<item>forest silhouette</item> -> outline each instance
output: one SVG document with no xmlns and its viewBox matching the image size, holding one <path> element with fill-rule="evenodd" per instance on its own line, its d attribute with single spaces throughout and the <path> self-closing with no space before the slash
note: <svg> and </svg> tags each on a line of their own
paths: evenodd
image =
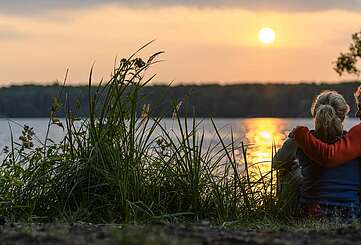
<svg viewBox="0 0 361 245">
<path fill-rule="evenodd" d="M 344 95 L 351 108 L 350 116 L 354 116 L 355 111 L 353 93 L 358 86 L 359 82 L 345 82 L 336 84 L 330 83 L 270 84 L 240 84 L 223 86 L 215 84 L 203 85 L 155 86 L 146 86 L 143 90 L 142 108 L 138 108 L 140 114 L 143 107 L 150 108 L 150 113 L 155 116 L 162 114 L 168 117 L 172 116 L 174 105 L 180 105 L 180 116 L 213 117 L 235 118 L 240 117 L 310 117 L 309 109 L 315 96 L 324 90 L 335 90 Z M 69 103 L 74 112 L 81 116 L 85 115 L 88 110 L 88 99 L 89 95 L 87 86 L 68 86 L 64 87 L 57 85 L 46 86 L 34 85 L 23 85 L 0 88 L 0 116 L 5 117 L 48 117 L 51 109 L 52 102 L 58 95 L 60 90 L 64 90 L 59 101 Z M 58 116 L 64 116 L 64 112 L 60 111 Z M 97 91 L 94 87 L 93 92 Z"/>
</svg>

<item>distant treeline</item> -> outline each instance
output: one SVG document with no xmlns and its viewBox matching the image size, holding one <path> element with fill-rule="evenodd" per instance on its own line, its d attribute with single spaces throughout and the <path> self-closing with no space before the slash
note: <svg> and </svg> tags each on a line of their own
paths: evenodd
<svg viewBox="0 0 361 245">
<path fill-rule="evenodd" d="M 348 83 L 330 84 L 316 84 L 312 83 L 292 84 L 242 84 L 222 86 L 223 85 L 202 85 L 176 86 L 172 87 L 162 86 L 148 86 L 142 89 L 140 98 L 143 104 L 149 105 L 150 111 L 155 115 L 161 113 L 168 117 L 171 116 L 176 105 L 180 106 L 180 111 L 181 115 L 193 115 L 200 117 L 310 117 L 310 108 L 313 98 L 320 92 L 327 89 L 335 90 L 343 94 L 350 105 L 352 109 L 350 115 L 353 116 L 355 111 L 353 95 L 354 91 L 361 84 L 354 82 L 346 82 Z M 63 87 L 55 85 L 50 86 L 28 85 L 0 88 L 0 115 L 4 117 L 48 117 L 51 107 L 52 99 L 60 94 L 61 100 L 65 104 L 66 98 L 71 108 L 81 116 L 87 115 L 88 107 L 88 86 L 69 87 Z M 64 111 L 61 111 L 59 116 L 64 115 Z M 92 93 L 97 89 L 94 86 Z"/>
</svg>

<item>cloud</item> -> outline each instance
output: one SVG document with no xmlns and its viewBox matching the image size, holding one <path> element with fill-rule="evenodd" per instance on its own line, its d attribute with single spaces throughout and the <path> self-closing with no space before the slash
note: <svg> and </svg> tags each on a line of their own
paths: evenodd
<svg viewBox="0 0 361 245">
<path fill-rule="evenodd" d="M 209 8 L 217 8 L 228 7 L 245 9 L 250 10 L 265 10 L 288 11 L 308 11 L 327 10 L 331 9 L 354 10 L 361 10 L 361 0 L 350 0 L 346 1 L 336 0 L 222 0 L 224 1 L 216 0 L 147 0 L 139 0 L 135 1 L 129 0 L 130 1 L 123 1 L 123 5 L 126 2 L 129 4 L 135 5 L 139 3 L 149 7 L 154 6 L 169 6 L 174 5 L 185 6 L 189 6 Z"/>
<path fill-rule="evenodd" d="M 25 13 L 32 14 L 48 10 L 82 8 L 93 7 L 98 5 L 113 4 L 130 7 L 132 8 L 137 7 L 156 8 L 160 7 L 177 6 L 181 6 L 203 8 L 237 8 L 251 10 L 264 10 L 287 11 L 318 11 L 334 9 L 353 11 L 361 11 L 361 0 L 349 0 L 345 1 L 339 0 L 222 0 L 142 0 L 61 0 L 16 0 L 8 1 L 0 0 L 0 13 Z"/>
<path fill-rule="evenodd" d="M 26 37 L 27 35 L 27 34 L 9 26 L 5 25 L 0 25 L 0 40 L 12 40 Z"/>
</svg>

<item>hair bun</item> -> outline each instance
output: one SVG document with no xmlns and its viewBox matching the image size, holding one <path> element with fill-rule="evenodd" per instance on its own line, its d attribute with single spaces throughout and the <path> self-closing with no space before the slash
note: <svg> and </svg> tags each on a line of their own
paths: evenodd
<svg viewBox="0 0 361 245">
<path fill-rule="evenodd" d="M 342 122 L 346 116 L 349 110 L 349 107 L 342 95 L 341 95 L 335 91 L 325 91 L 318 95 L 312 106 L 311 111 L 315 121 L 315 127 L 317 136 L 322 140 L 329 143 L 334 142 L 337 138 L 341 136 L 343 131 L 343 127 Z"/>
</svg>

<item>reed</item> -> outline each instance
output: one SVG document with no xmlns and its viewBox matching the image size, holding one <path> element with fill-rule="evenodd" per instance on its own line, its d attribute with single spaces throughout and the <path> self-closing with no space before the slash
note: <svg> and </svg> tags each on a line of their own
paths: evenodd
<svg viewBox="0 0 361 245">
<path fill-rule="evenodd" d="M 46 221 L 50 220 L 104 222 L 149 222 L 161 219 L 170 220 L 193 220 L 205 219 L 219 223 L 227 221 L 255 219 L 269 215 L 279 216 L 277 196 L 273 186 L 275 176 L 273 172 L 261 174 L 259 179 L 254 179 L 250 174 L 250 165 L 247 161 L 246 145 L 237 143 L 233 138 L 227 144 L 213 121 L 214 130 L 218 138 L 218 142 L 205 145 L 202 124 L 193 115 L 190 125 L 187 118 L 180 118 L 181 102 L 174 106 L 174 129 L 166 129 L 162 123 L 162 116 L 156 117 L 152 116 L 153 108 L 143 103 L 144 95 L 141 90 L 155 77 L 146 78 L 145 73 L 153 64 L 158 62 L 159 52 L 150 57 L 146 62 L 139 58 L 135 58 L 138 52 L 126 59 L 121 59 L 108 82 L 99 84 L 96 90 L 92 91 L 92 69 L 89 76 L 89 113 L 86 118 L 79 119 L 76 114 L 76 108 L 71 107 L 68 96 L 63 102 L 56 97 L 51 107 L 48 131 L 53 127 L 60 127 L 64 129 L 65 135 L 62 141 L 54 142 L 48 135 L 44 141 L 38 140 L 32 129 L 25 126 L 18 141 L 12 134 L 11 146 L 6 149 L 0 169 L 0 214 L 14 220 Z M 234 154 L 237 149 L 243 153 L 244 171 L 240 167 L 240 163 Z M 63 108 L 67 112 L 64 122 L 55 116 Z"/>
</svg>

